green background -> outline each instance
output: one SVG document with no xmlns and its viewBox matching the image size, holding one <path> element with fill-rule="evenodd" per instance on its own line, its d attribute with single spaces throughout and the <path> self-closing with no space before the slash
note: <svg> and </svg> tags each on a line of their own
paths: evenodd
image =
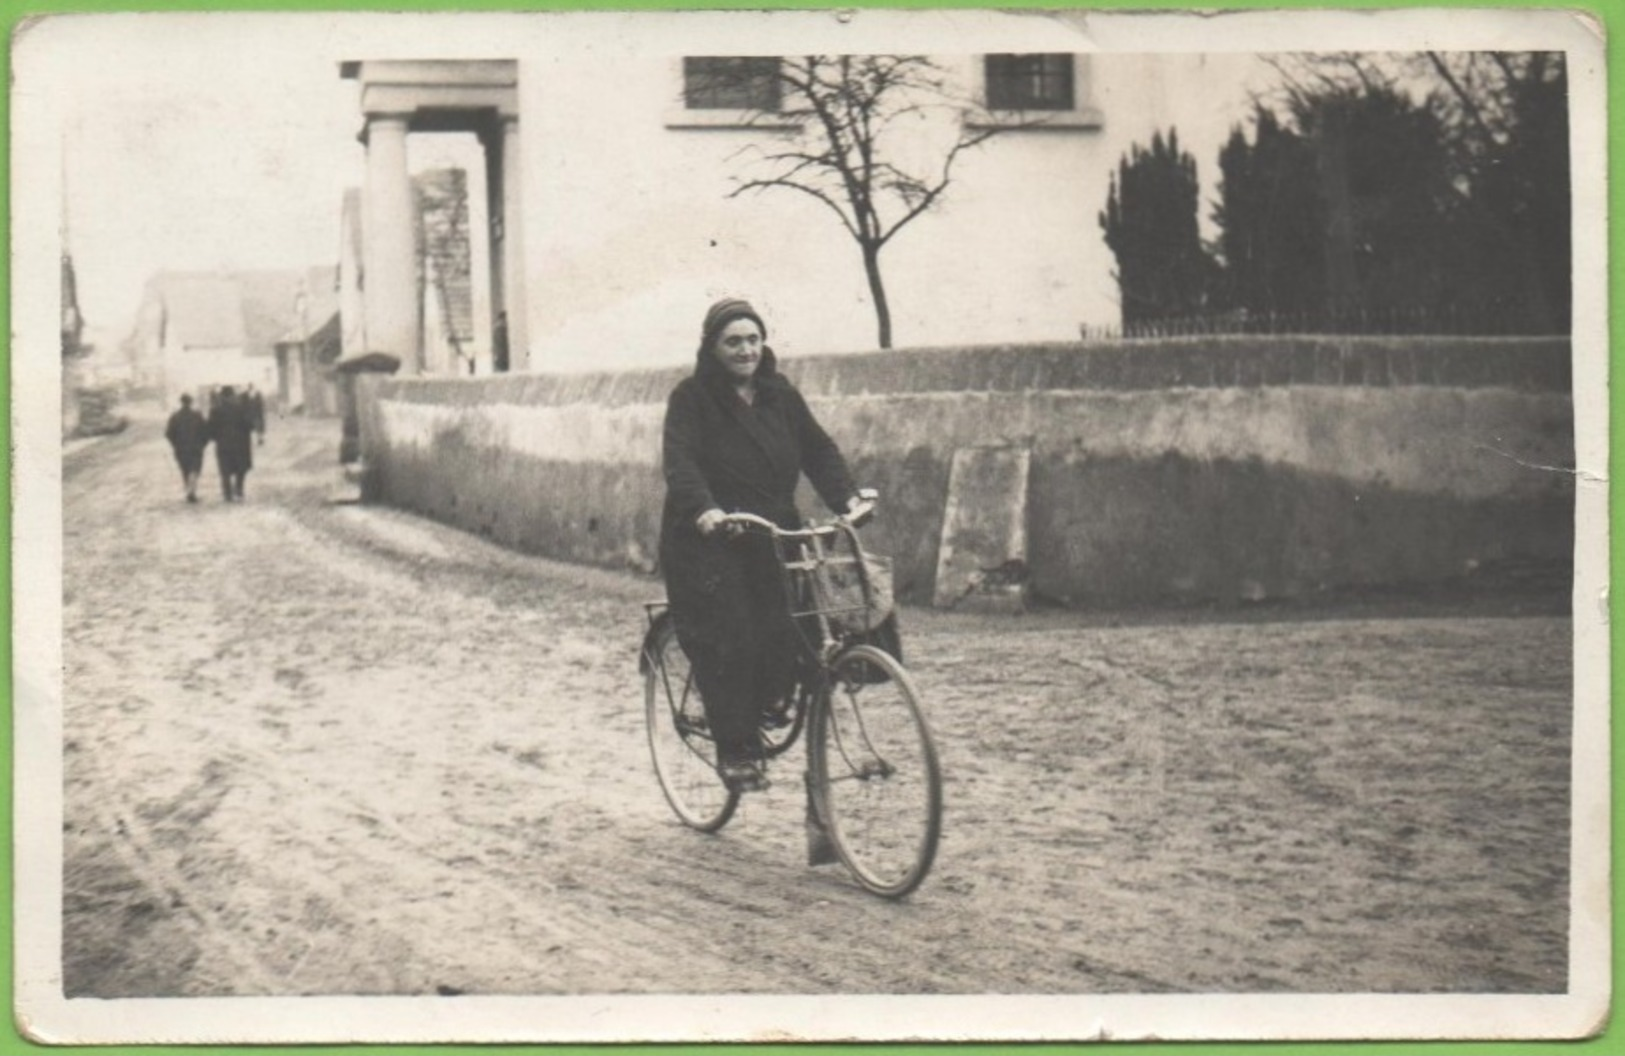
<svg viewBox="0 0 1625 1056">
<path fill-rule="evenodd" d="M 949 1052 L 962 1056 L 1018 1051 L 1024 1056 L 1082 1053 L 1129 1053 L 1138 1056 L 1229 1056 L 1233 1054 L 1309 1053 L 1318 1055 L 1402 1053 L 1445 1054 L 1625 1053 L 1625 1028 L 1615 1021 L 1598 1037 L 1574 1042 L 1418 1042 L 1138 1043 L 999 1045 L 817 1045 L 543 1046 L 539 1045 L 251 1046 L 117 1046 L 116 1051 L 148 1054 L 287 1053 L 303 1056 L 393 1056 L 471 1051 L 490 1056 L 524 1053 L 687 1056 L 691 1054 L 757 1052 L 839 1054 L 880 1051 L 910 1056 Z M 379 11 L 629 9 L 728 8 L 734 9 L 880 7 L 1046 8 L 1069 7 L 1118 10 L 1247 9 L 1542 8 L 1591 12 L 1613 34 L 1625 31 L 1625 5 L 1615 0 L 1582 0 L 1565 3 L 1525 3 L 1490 0 L 1431 0 L 1428 4 L 1387 0 L 1341 0 L 1335 4 L 1282 0 L 1271 3 L 1208 0 L 1186 5 L 1128 0 L 1093 0 L 1087 3 L 1020 0 L 933 0 L 883 3 L 829 3 L 816 0 L 627 0 L 606 4 L 552 0 L 528 3 L 403 0 L 159 0 L 122 4 L 27 2 L 0 0 L 0 16 L 9 35 L 22 18 L 53 12 L 260 10 L 265 11 Z M 0 829 L 7 867 L 0 876 L 0 932 L 4 953 L 0 960 L 0 988 L 10 995 L 13 981 L 12 897 L 11 718 L 8 677 L 0 726 L 0 778 L 8 792 Z M 1625 139 L 1625 106 L 1614 106 L 1609 115 L 1609 247 L 1612 260 L 1625 259 L 1625 174 L 1620 167 L 1620 141 Z M 0 1053 L 107 1054 L 112 1047 L 39 1046 L 21 1037 L 10 1015 L 0 1027 Z M 1620 363 L 1625 307 L 1616 273 L 1610 273 L 1609 373 Z M 1610 59 L 1607 77 L 1608 99 L 1625 103 L 1625 77 L 1619 61 Z M 1620 400 L 1610 398 L 1610 465 L 1620 449 Z M 11 565 L 0 566 L 0 593 L 10 627 Z M 1617 914 L 1614 921 L 1613 966 L 1617 976 L 1624 944 Z M 1610 497 L 1611 548 L 1620 544 L 1618 503 Z M 1616 843 L 1611 854 L 1616 895 L 1620 888 L 1620 852 Z M 10 672 L 11 638 L 0 639 L 0 662 Z M 0 392 L 9 408 L 10 370 L 0 373 Z M 1611 736 L 1614 757 L 1625 738 L 1616 724 Z M 1611 625 L 1611 647 L 1616 658 L 1621 650 L 1617 625 Z M 1616 780 L 1613 799 L 1616 818 L 1625 808 Z M 0 205 L 9 230 L 9 188 Z M 0 120 L 9 147 L 9 107 Z M 7 84 L 11 83 L 9 48 L 3 59 Z M 9 553 L 10 519 L 0 526 Z M 10 476 L 0 483 L 10 508 Z M 0 423 L 9 450 L 9 417 Z M 1611 570 L 1611 590 L 1622 584 Z M 9 334 L 9 299 L 4 330 Z M 1619 686 L 1617 664 L 1611 682 Z"/>
</svg>

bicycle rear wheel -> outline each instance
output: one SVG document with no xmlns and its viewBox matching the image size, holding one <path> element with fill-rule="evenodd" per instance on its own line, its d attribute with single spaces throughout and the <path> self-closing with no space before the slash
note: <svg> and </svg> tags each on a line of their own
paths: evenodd
<svg viewBox="0 0 1625 1056">
<path fill-rule="evenodd" d="M 900 898 L 918 887 L 933 863 L 940 834 L 942 803 L 939 767 L 935 747 L 911 680 L 899 662 L 878 648 L 861 644 L 839 655 L 833 663 L 828 696 L 820 701 L 810 728 L 811 765 L 818 808 L 839 857 L 865 888 L 884 897 Z"/>
<path fill-rule="evenodd" d="M 655 772 L 669 805 L 684 824 L 703 832 L 716 832 L 730 820 L 738 804 L 739 793 L 726 787 L 717 772 L 715 747 L 688 658 L 680 646 L 673 626 L 668 619 L 649 639 L 645 681 L 646 725 Z"/>
</svg>

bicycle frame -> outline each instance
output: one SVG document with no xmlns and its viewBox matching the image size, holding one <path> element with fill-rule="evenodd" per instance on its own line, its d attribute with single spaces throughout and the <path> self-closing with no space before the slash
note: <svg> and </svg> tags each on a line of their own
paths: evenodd
<svg viewBox="0 0 1625 1056">
<path fill-rule="evenodd" d="M 805 727 L 812 703 L 823 690 L 827 667 L 814 661 L 797 678 L 784 699 L 765 709 L 763 716 L 763 732 L 788 729 L 788 732 L 776 737 L 765 737 L 763 746 L 767 758 L 776 757 L 793 747 Z M 660 662 L 657 651 L 663 630 L 672 622 L 668 602 L 664 601 L 643 602 L 647 625 L 645 635 L 639 651 L 638 668 L 640 675 L 648 676 Z"/>
</svg>

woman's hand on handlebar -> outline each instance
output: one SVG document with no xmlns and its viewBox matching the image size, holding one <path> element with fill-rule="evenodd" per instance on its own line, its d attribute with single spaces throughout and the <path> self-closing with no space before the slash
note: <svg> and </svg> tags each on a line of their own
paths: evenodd
<svg viewBox="0 0 1625 1056">
<path fill-rule="evenodd" d="M 702 536 L 709 537 L 719 529 L 727 525 L 727 515 L 723 510 L 713 507 L 702 512 L 696 519 L 696 528 Z"/>
<path fill-rule="evenodd" d="M 872 518 L 878 503 L 878 491 L 872 488 L 862 488 L 848 500 L 847 508 L 843 516 L 846 521 L 856 527 L 860 527 Z"/>
</svg>

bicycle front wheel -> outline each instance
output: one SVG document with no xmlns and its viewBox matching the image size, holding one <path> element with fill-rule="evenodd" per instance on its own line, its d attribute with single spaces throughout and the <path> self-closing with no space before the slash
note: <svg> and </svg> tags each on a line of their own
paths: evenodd
<svg viewBox="0 0 1625 1056">
<path fill-rule="evenodd" d="M 828 695 L 819 702 L 810 731 L 811 764 L 818 808 L 840 858 L 866 890 L 895 899 L 913 891 L 926 876 L 934 859 L 940 834 L 942 803 L 939 767 L 935 747 L 911 680 L 899 662 L 880 649 L 861 644 L 842 653 L 833 663 Z"/>
<path fill-rule="evenodd" d="M 669 805 L 684 824 L 703 832 L 716 832 L 731 819 L 740 796 L 724 784 L 716 768 L 716 751 L 689 661 L 678 641 L 673 625 L 668 620 L 649 639 L 645 679 L 645 704 L 647 732 L 656 775 Z"/>
</svg>

